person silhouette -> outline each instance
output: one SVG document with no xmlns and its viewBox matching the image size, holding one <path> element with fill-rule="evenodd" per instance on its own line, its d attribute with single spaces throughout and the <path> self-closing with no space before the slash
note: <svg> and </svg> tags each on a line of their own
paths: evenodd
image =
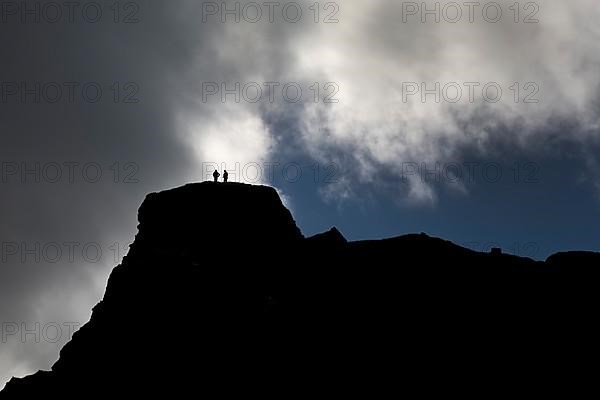
<svg viewBox="0 0 600 400">
<path fill-rule="evenodd" d="M 225 170 L 224 169 L 223 178 L 224 182 L 227 182 L 228 180 L 228 172 Z"/>
<path fill-rule="evenodd" d="M 220 173 L 215 169 L 214 173 L 213 171 L 213 176 L 215 184 L 217 181 L 218 183 L 218 179 L 220 175 Z"/>
</svg>

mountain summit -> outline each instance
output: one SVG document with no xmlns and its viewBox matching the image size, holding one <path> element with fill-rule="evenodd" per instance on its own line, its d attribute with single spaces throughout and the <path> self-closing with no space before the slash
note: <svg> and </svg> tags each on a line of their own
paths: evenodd
<svg viewBox="0 0 600 400">
<path fill-rule="evenodd" d="M 560 253 L 544 263 L 501 253 L 478 253 L 423 233 L 376 241 L 348 242 L 336 228 L 306 239 L 272 187 L 204 182 L 148 195 L 138 211 L 138 233 L 124 261 L 112 270 L 103 299 L 94 308 L 90 321 L 75 333 L 50 371 L 42 371 L 22 379 L 13 378 L 2 392 L 2 398 L 55 397 L 76 394 L 80 396 L 196 396 L 260 395 L 286 398 L 293 395 L 374 396 L 427 387 L 431 393 L 445 393 L 464 384 L 471 390 L 480 385 L 508 390 L 510 385 L 502 378 L 503 362 L 510 362 L 512 374 L 526 374 L 532 383 L 540 376 L 551 377 L 557 364 L 569 361 L 564 341 L 577 336 L 568 349 L 576 351 L 595 330 L 587 322 L 599 297 L 592 287 L 598 279 L 599 253 Z"/>
</svg>

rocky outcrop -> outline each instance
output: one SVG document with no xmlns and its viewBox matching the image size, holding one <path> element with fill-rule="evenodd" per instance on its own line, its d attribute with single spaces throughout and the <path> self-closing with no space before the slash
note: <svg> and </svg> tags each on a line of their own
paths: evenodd
<svg viewBox="0 0 600 400">
<path fill-rule="evenodd" d="M 112 270 L 103 300 L 94 307 L 90 322 L 77 331 L 51 370 L 11 381 L 1 393 L 2 398 L 78 396 L 197 396 L 217 397 L 251 395 L 286 397 L 293 395 L 376 396 L 397 392 L 401 380 L 405 388 L 434 388 L 441 394 L 462 383 L 471 386 L 501 378 L 505 360 L 511 362 L 511 374 L 527 373 L 531 381 L 539 374 L 551 377 L 556 365 L 568 357 L 565 345 L 577 350 L 596 329 L 588 325 L 597 303 L 598 253 L 558 254 L 543 263 L 506 254 L 479 253 L 424 234 L 374 241 L 348 242 L 337 229 L 305 239 L 273 188 L 230 183 L 218 184 L 206 182 L 148 195 L 139 211 L 138 234 L 122 264 Z"/>
</svg>

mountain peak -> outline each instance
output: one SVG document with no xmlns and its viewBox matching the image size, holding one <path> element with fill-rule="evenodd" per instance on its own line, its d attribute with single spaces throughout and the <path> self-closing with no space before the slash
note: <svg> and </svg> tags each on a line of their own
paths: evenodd
<svg viewBox="0 0 600 400">
<path fill-rule="evenodd" d="M 287 243 L 303 239 L 301 232 L 288 209 L 283 205 L 278 194 L 274 188 L 266 186 L 260 186 L 238 183 L 225 183 L 201 182 L 147 195 L 138 212 L 139 225 L 136 240 L 153 243 L 161 247 L 192 250 L 201 248 L 203 243 L 218 247 L 232 248 L 236 249 Z"/>
<path fill-rule="evenodd" d="M 162 395 L 177 398 L 197 392 L 242 395 L 268 392 L 313 395 L 316 391 L 347 395 L 378 396 L 372 392 L 379 387 L 385 395 L 397 388 L 397 374 L 389 368 L 389 359 L 404 363 L 407 369 L 455 350 L 461 352 L 449 358 L 480 357 L 482 349 L 487 349 L 486 359 L 496 360 L 492 343 L 502 343 L 510 351 L 531 353 L 531 342 L 522 337 L 539 338 L 542 355 L 564 335 L 547 336 L 558 327 L 573 329 L 573 317 L 585 322 L 595 312 L 598 253 L 564 253 L 542 262 L 520 257 L 476 252 L 424 234 L 349 243 L 337 228 L 305 239 L 274 188 L 233 183 L 202 182 L 147 195 L 138 212 L 138 232 L 127 256 L 111 273 L 103 299 L 94 307 L 90 321 L 74 334 L 71 341 L 65 345 L 51 371 L 41 371 L 23 379 L 12 379 L 2 392 L 3 398 L 56 397 L 69 393 L 140 397 Z M 586 278 L 570 281 L 556 271 L 586 273 Z M 498 367 L 481 368 L 477 361 L 477 373 Z M 423 378 L 431 382 L 431 374 L 423 373 Z"/>
<path fill-rule="evenodd" d="M 317 242 L 330 245 L 337 245 L 346 244 L 347 242 L 346 238 L 343 235 L 336 227 L 332 227 L 331 229 L 325 232 L 314 235 L 308 238 L 307 237 L 307 241 L 312 242 Z"/>
</svg>

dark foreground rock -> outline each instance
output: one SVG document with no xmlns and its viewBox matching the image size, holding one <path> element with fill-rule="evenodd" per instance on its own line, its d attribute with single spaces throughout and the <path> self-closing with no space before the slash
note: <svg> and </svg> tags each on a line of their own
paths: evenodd
<svg viewBox="0 0 600 400">
<path fill-rule="evenodd" d="M 148 195 L 139 211 L 138 234 L 123 262 L 112 271 L 103 300 L 94 307 L 91 320 L 73 336 L 50 371 L 41 371 L 23 379 L 12 379 L 0 394 L 0 398 L 131 396 L 209 397 L 244 396 L 355 396 L 373 398 L 404 394 L 420 397 L 430 395 L 539 395 L 543 392 L 574 394 L 584 386 L 569 384 L 574 374 L 581 384 L 594 370 L 581 367 L 578 357 L 591 358 L 596 351 L 599 253 L 560 253 L 540 262 L 505 254 L 479 253 L 424 234 L 374 241 L 348 242 L 337 229 L 305 239 L 273 188 L 230 183 L 226 184 L 202 183 Z"/>
</svg>

